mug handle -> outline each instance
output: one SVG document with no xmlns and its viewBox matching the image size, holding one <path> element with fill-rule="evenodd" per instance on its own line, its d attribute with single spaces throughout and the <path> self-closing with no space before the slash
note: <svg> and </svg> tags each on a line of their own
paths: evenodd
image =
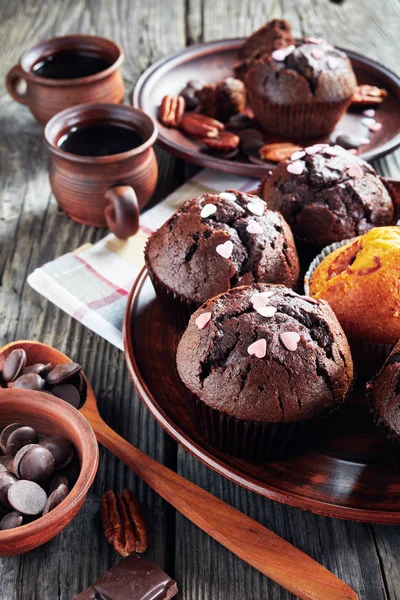
<svg viewBox="0 0 400 600">
<path fill-rule="evenodd" d="M 139 228 L 139 207 L 136 195 L 132 187 L 125 185 L 110 187 L 105 193 L 105 199 L 109 202 L 104 211 L 105 219 L 110 230 L 120 239 L 125 239 L 136 234 Z"/>
<path fill-rule="evenodd" d="M 6 83 L 7 89 L 9 93 L 15 100 L 24 105 L 28 105 L 28 91 L 27 86 L 25 93 L 18 91 L 18 81 L 24 81 L 26 86 L 28 85 L 24 76 L 24 73 L 18 64 L 11 68 L 6 77 Z"/>
</svg>

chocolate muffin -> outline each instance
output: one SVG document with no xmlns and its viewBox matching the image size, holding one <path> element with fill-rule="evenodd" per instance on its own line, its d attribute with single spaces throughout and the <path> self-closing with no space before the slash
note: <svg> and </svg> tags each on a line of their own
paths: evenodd
<svg viewBox="0 0 400 600">
<path fill-rule="evenodd" d="M 392 224 L 394 217 L 394 209 L 391 197 L 375 170 L 366 162 L 341 147 L 319 144 L 307 148 L 303 151 L 294 153 L 291 160 L 280 163 L 273 172 L 262 181 L 259 192 L 270 208 L 281 212 L 291 227 L 296 240 L 309 245 L 321 247 L 346 239 L 363 234 L 373 227 Z"/>
<path fill-rule="evenodd" d="M 246 74 L 245 81 L 249 105 L 253 109 L 256 119 L 264 130 L 292 138 L 308 138 L 326 135 L 331 132 L 351 102 L 357 83 L 350 61 L 345 53 L 335 48 L 326 41 L 316 38 L 306 38 L 303 43 L 276 50 L 271 55 L 263 54 L 260 59 L 253 61 Z"/>
<path fill-rule="evenodd" d="M 234 66 L 234 72 L 238 78 L 243 79 L 251 63 L 259 58 L 264 54 L 270 54 L 275 50 L 286 48 L 295 44 L 290 25 L 286 20 L 274 19 L 264 25 L 247 38 L 243 45 L 239 50 L 238 55 L 239 60 Z"/>
<path fill-rule="evenodd" d="M 193 314 L 177 349 L 177 366 L 180 377 L 187 388 L 195 406 L 195 417 L 202 432 L 211 443 L 237 456 L 250 458 L 282 455 L 297 445 L 311 421 L 328 413 L 345 398 L 353 379 L 353 366 L 347 339 L 328 303 L 299 295 L 284 286 L 276 285 L 254 284 L 233 289 L 210 300 Z"/>
<path fill-rule="evenodd" d="M 197 93 L 197 97 L 199 101 L 201 113 L 224 122 L 234 115 L 240 113 L 246 107 L 246 91 L 243 82 L 232 77 L 228 77 L 215 83 L 208 84 L 202 87 Z"/>
<path fill-rule="evenodd" d="M 174 313 L 180 307 L 188 315 L 206 300 L 234 286 L 256 282 L 282 283 L 290 287 L 296 286 L 299 276 L 299 261 L 292 234 L 288 225 L 280 214 L 267 209 L 266 203 L 256 196 L 238 191 L 231 190 L 220 194 L 207 193 L 187 201 L 179 209 L 161 228 L 150 237 L 145 250 L 145 262 L 157 293 L 167 308 L 172 308 Z"/>
<path fill-rule="evenodd" d="M 379 425 L 383 426 L 386 436 L 392 439 L 400 440 L 400 342 L 398 342 L 388 357 L 384 365 L 373 381 L 367 384 L 367 391 L 371 406 L 374 419 Z"/>
</svg>

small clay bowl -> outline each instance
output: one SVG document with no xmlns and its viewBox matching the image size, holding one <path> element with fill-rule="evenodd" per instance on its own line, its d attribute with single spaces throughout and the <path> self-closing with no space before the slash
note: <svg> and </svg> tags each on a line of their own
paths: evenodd
<svg viewBox="0 0 400 600">
<path fill-rule="evenodd" d="M 54 537 L 70 523 L 81 508 L 97 472 L 99 456 L 97 440 L 90 425 L 80 412 L 62 400 L 42 392 L 0 388 L 0 430 L 10 423 L 17 422 L 31 426 L 43 435 L 59 435 L 71 441 L 76 449 L 81 466 L 79 477 L 64 501 L 52 511 L 32 522 L 14 529 L 0 531 L 0 556 L 11 556 L 29 551 L 45 543 Z M 50 346 L 36 342 L 21 341 L 10 344 L 0 349 L 0 368 L 11 350 L 22 347 L 27 351 L 29 365 L 38 362 L 50 362 L 54 364 L 68 361 L 67 357 Z"/>
</svg>

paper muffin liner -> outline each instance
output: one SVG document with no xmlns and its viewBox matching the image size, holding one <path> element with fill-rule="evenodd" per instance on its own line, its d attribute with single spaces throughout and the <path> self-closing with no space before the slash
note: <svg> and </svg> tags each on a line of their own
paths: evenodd
<svg viewBox="0 0 400 600">
<path fill-rule="evenodd" d="M 335 126 L 347 109 L 351 102 L 351 98 L 347 98 L 338 102 L 314 101 L 295 104 L 279 104 L 271 102 L 260 94 L 253 94 L 249 89 L 248 93 L 250 105 L 258 122 L 265 131 L 278 134 L 291 139 L 298 138 L 316 138 L 327 135 L 332 132 Z"/>
<path fill-rule="evenodd" d="M 192 418 L 199 433 L 208 443 L 218 450 L 237 458 L 253 462 L 262 462 L 268 460 L 279 459 L 305 451 L 310 446 L 326 414 L 307 421 L 291 422 L 257 422 L 240 419 L 208 406 L 195 395 L 188 392 L 191 409 Z"/>
<path fill-rule="evenodd" d="M 394 208 L 394 225 L 400 225 L 400 185 L 397 181 L 397 186 L 393 181 L 382 179 L 381 180 L 388 192 L 392 200 Z"/>
<path fill-rule="evenodd" d="M 389 462 L 400 476 L 400 436 L 396 435 L 386 424 L 380 416 L 376 409 L 371 396 L 371 389 L 373 382 L 373 380 L 366 385 L 366 395 L 371 416 L 374 423 L 379 430 L 382 439 L 385 445 L 386 453 Z"/>
<path fill-rule="evenodd" d="M 161 304 L 162 308 L 166 314 L 170 323 L 172 323 L 177 330 L 183 332 L 187 326 L 191 316 L 201 305 L 188 301 L 175 293 L 162 283 L 146 263 L 146 267 L 157 297 Z"/>
<path fill-rule="evenodd" d="M 357 339 L 347 336 L 348 341 L 350 346 L 357 376 L 357 384 L 364 384 L 374 376 L 383 365 L 383 364 L 393 348 L 394 344 L 382 344 L 365 340 Z M 309 285 L 311 277 L 316 269 L 323 260 L 336 249 L 358 238 L 351 238 L 334 243 L 324 248 L 321 252 L 311 263 L 304 277 L 304 293 L 309 296 L 310 289 Z"/>
</svg>

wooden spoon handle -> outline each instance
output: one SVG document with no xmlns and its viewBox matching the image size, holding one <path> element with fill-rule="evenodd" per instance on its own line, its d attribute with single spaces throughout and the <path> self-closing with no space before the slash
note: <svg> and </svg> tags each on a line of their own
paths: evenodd
<svg viewBox="0 0 400 600">
<path fill-rule="evenodd" d="M 99 441 L 119 458 L 161 496 L 191 521 L 235 554 L 261 572 L 303 600 L 357 600 L 358 596 L 350 587 L 314 560 L 274 533 L 247 516 L 143 453 L 128 443 L 96 416 L 86 414 L 90 421 Z"/>
</svg>

